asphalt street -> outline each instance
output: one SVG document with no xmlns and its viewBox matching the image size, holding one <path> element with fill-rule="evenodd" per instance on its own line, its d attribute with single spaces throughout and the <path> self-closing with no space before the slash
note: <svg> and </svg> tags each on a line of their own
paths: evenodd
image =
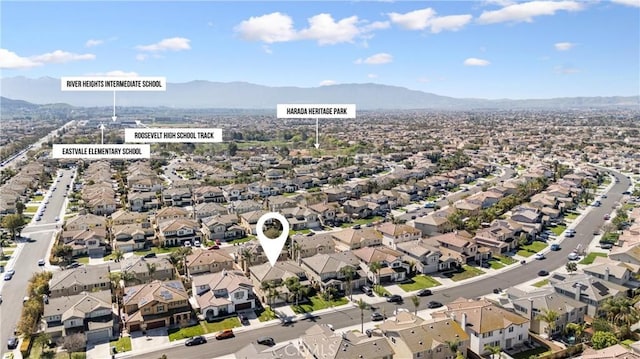
<svg viewBox="0 0 640 359">
<path fill-rule="evenodd" d="M 543 269 L 550 271 L 565 265 L 567 261 L 567 255 L 580 243 L 584 249 L 594 239 L 593 231 L 601 227 L 604 223 L 604 215 L 612 212 L 612 207 L 620 201 L 622 194 L 630 185 L 630 180 L 625 176 L 615 173 L 620 182 L 615 184 L 608 193 L 608 198 L 602 200 L 602 207 L 592 207 L 580 224 L 575 227 L 577 234 L 572 238 L 567 238 L 559 251 L 549 252 L 544 260 L 533 260 L 524 265 L 516 264 L 513 269 L 457 287 L 449 288 L 440 292 L 437 288 L 433 289 L 434 294 L 421 300 L 420 309 L 426 309 L 428 302 L 432 300 L 441 302 L 445 304 L 460 297 L 474 298 L 491 293 L 494 288 L 505 288 L 537 278 L 537 272 Z M 211 340 L 206 344 L 195 347 L 187 347 L 182 345 L 154 351 L 146 354 L 138 354 L 134 358 L 156 359 L 165 353 L 169 359 L 175 358 L 208 359 L 233 353 L 262 336 L 271 336 L 278 342 L 293 342 L 307 329 L 316 323 L 323 324 L 332 324 L 336 330 L 360 323 L 360 314 L 359 309 L 344 309 L 322 315 L 312 320 L 305 320 L 286 325 L 277 325 L 239 333 L 233 338 L 222 341 Z M 395 305 L 386 302 L 378 305 L 375 309 L 380 312 L 391 313 L 396 309 Z M 398 306 L 414 310 L 413 304 L 408 301 Z M 364 319 L 369 318 L 368 312 Z"/>
<path fill-rule="evenodd" d="M 46 209 L 40 221 L 27 225 L 20 234 L 24 238 L 19 243 L 18 247 L 23 247 L 16 250 L 16 260 L 11 268 L 7 266 L 6 270 L 15 269 L 15 274 L 12 279 L 1 283 L 0 291 L 3 297 L 3 301 L 0 305 L 0 336 L 2 343 L 0 353 L 7 352 L 6 344 L 9 337 L 13 335 L 13 331 L 19 320 L 22 308 L 22 301 L 27 292 L 28 281 L 34 273 L 45 270 L 37 264 L 39 259 L 46 259 L 51 242 L 55 239 L 56 225 L 61 225 L 62 221 L 55 222 L 56 216 L 63 220 L 66 187 L 67 183 L 71 186 L 73 170 L 62 170 L 63 176 L 58 183 L 55 178 L 53 184 L 57 189 L 52 192 Z"/>
</svg>

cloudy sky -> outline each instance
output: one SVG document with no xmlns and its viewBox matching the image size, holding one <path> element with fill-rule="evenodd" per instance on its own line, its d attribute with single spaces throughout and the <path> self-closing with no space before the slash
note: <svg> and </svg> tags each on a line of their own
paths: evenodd
<svg viewBox="0 0 640 359">
<path fill-rule="evenodd" d="M 638 95 L 640 91 L 640 0 L 548 1 L 544 0 L 520 2 L 506 0 L 466 1 L 332 1 L 312 2 L 302 1 L 215 1 L 177 2 L 160 1 L 62 2 L 3 1 L 1 15 L 0 69 L 2 77 L 25 76 L 29 78 L 94 75 L 165 76 L 170 83 L 203 80 L 226 82 L 242 81 L 271 86 L 313 87 L 344 83 L 379 83 L 457 97 L 498 98 L 542 98 L 572 96 Z"/>
</svg>

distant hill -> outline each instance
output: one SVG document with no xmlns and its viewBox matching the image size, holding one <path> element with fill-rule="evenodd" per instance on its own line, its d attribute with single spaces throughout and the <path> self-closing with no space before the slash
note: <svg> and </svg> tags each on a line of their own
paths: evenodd
<svg viewBox="0 0 640 359">
<path fill-rule="evenodd" d="M 40 106 L 26 101 L 20 100 L 16 100 L 4 97 L 0 97 L 0 108 L 3 111 L 29 110 L 37 109 Z"/>
<path fill-rule="evenodd" d="M 359 110 L 441 109 L 446 110 L 543 108 L 552 109 L 609 107 L 618 106 L 640 108 L 640 96 L 622 97 L 588 97 L 518 100 L 509 100 L 463 99 L 437 95 L 395 86 L 368 83 L 362 84 L 343 84 L 310 88 L 288 87 L 271 87 L 242 82 L 225 83 L 206 81 L 193 81 L 185 83 L 167 83 L 167 92 L 117 92 L 115 105 L 129 107 L 133 106 L 154 107 L 163 106 L 177 108 L 275 109 L 277 103 L 355 103 Z M 84 92 L 60 91 L 60 79 L 48 77 L 33 79 L 21 77 L 0 78 L 3 97 L 21 99 L 35 104 L 66 103 L 75 106 L 94 107 L 112 106 L 114 95 L 110 92 Z"/>
</svg>

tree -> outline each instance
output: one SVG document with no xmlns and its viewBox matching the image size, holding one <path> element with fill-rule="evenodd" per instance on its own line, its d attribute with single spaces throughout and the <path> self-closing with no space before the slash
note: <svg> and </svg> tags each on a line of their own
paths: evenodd
<svg viewBox="0 0 640 359">
<path fill-rule="evenodd" d="M 565 266 L 565 268 L 569 274 L 571 274 L 576 271 L 577 271 L 577 263 L 575 262 L 567 262 Z"/>
<path fill-rule="evenodd" d="M 574 336 L 577 342 L 581 342 L 582 338 L 583 335 L 586 328 L 586 324 L 584 323 L 568 323 L 565 328 L 565 333 L 569 334 L 570 332 Z"/>
<path fill-rule="evenodd" d="M 631 333 L 630 326 L 640 321 L 640 315 L 630 299 L 625 297 L 611 297 L 606 299 L 602 306 L 601 310 L 605 313 L 605 316 L 609 322 L 617 328 L 622 336 L 626 336 Z"/>
<path fill-rule="evenodd" d="M 551 337 L 556 327 L 556 321 L 558 320 L 559 316 L 558 312 L 554 310 L 545 308 L 545 309 L 535 317 L 535 319 L 546 323 L 546 327 L 545 331 L 547 332 L 548 337 Z"/>
<path fill-rule="evenodd" d="M 361 332 L 364 333 L 364 310 L 370 307 L 369 306 L 361 297 L 356 303 L 358 308 L 359 310 L 360 308 L 361 316 Z"/>
<path fill-rule="evenodd" d="M 369 270 L 376 275 L 375 281 L 375 285 L 378 286 L 380 281 L 379 278 L 379 271 L 382 267 L 381 263 L 377 261 L 376 261 L 369 263 Z"/>
<path fill-rule="evenodd" d="M 118 249 L 117 249 L 112 252 L 115 263 L 116 262 L 120 262 L 124 257 L 124 254 L 122 250 Z"/>
<path fill-rule="evenodd" d="M 235 156 L 237 152 L 238 148 L 237 144 L 234 142 L 229 142 L 227 148 L 227 150 L 230 156 Z"/>
<path fill-rule="evenodd" d="M 41 332 L 35 337 L 34 344 L 35 346 L 39 346 L 42 350 L 51 340 L 51 335 L 45 332 Z"/>
<path fill-rule="evenodd" d="M 461 343 L 461 341 L 459 340 L 446 340 L 445 343 L 449 349 L 452 354 L 456 354 L 457 357 L 461 355 L 462 354 L 460 350 L 459 350 Z"/>
<path fill-rule="evenodd" d="M 53 255 L 61 261 L 63 265 L 68 265 L 73 259 L 73 249 L 71 246 L 67 245 L 58 245 L 53 248 Z"/>
<path fill-rule="evenodd" d="M 72 335 L 66 336 L 64 338 L 63 347 L 68 353 L 70 358 L 72 357 L 72 353 L 82 351 L 86 346 L 86 336 L 81 333 L 77 333 Z"/>
<path fill-rule="evenodd" d="M 18 214 L 11 214 L 5 216 L 2 220 L 1 225 L 10 231 L 12 240 L 16 240 L 16 235 L 19 235 L 20 231 L 25 224 L 24 218 Z"/>
<path fill-rule="evenodd" d="M 340 274 L 344 276 L 345 278 L 348 292 L 345 294 L 349 294 L 350 298 L 351 301 L 352 299 L 352 295 L 353 289 L 351 283 L 352 285 L 352 280 L 355 274 L 355 271 L 353 267 L 349 266 L 345 266 L 339 269 Z"/>
<path fill-rule="evenodd" d="M 498 345 L 493 346 L 485 343 L 484 350 L 489 352 L 492 358 L 499 358 L 500 355 L 502 351 L 501 347 Z"/>
<path fill-rule="evenodd" d="M 411 301 L 412 302 L 414 306 L 415 312 L 414 312 L 417 317 L 417 312 L 420 305 L 420 298 L 416 295 L 414 295 L 410 297 Z"/>
<path fill-rule="evenodd" d="M 618 343 L 618 339 L 614 334 L 610 332 L 596 331 L 591 339 L 592 347 L 597 350 L 602 349 L 609 347 Z"/>
<path fill-rule="evenodd" d="M 22 201 L 18 200 L 17 202 L 16 200 L 15 206 L 17 214 L 21 216 L 22 218 L 23 213 L 26 208 L 25 204 Z"/>
<path fill-rule="evenodd" d="M 245 248 L 241 250 L 242 265 L 245 273 L 246 274 L 250 273 L 249 272 L 249 266 L 251 265 L 252 257 L 253 259 L 253 254 L 250 249 L 246 248 Z"/>
<path fill-rule="evenodd" d="M 288 277 L 285 281 L 285 285 L 290 293 L 294 295 L 295 300 L 295 304 L 298 305 L 299 304 L 298 300 L 301 290 L 302 287 L 297 276 L 291 276 L 293 277 Z"/>
</svg>

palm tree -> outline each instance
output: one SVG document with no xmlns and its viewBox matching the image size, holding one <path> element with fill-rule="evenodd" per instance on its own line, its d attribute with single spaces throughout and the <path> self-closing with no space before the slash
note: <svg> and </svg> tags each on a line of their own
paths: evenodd
<svg viewBox="0 0 640 359">
<path fill-rule="evenodd" d="M 499 358 L 500 355 L 502 351 L 501 347 L 498 345 L 493 346 L 488 344 L 485 344 L 484 349 L 485 351 L 489 351 L 490 354 L 493 359 Z"/>
<path fill-rule="evenodd" d="M 382 265 L 380 262 L 376 261 L 369 263 L 369 270 L 376 275 L 375 282 L 375 286 L 378 286 L 380 281 L 379 276 L 379 271 L 382 267 Z"/>
<path fill-rule="evenodd" d="M 157 267 L 156 263 L 146 263 L 146 264 L 150 279 L 152 280 L 155 273 L 157 269 Z"/>
<path fill-rule="evenodd" d="M 582 338 L 583 335 L 586 328 L 586 323 L 568 323 L 565 328 L 565 333 L 572 333 L 574 336 L 577 342 L 581 342 Z"/>
<path fill-rule="evenodd" d="M 346 283 L 348 292 L 345 293 L 350 295 L 350 300 L 352 300 L 352 294 L 353 290 L 352 285 L 352 280 L 355 274 L 355 271 L 353 267 L 349 266 L 345 266 L 339 269 L 340 274 L 344 276 L 345 278 Z"/>
<path fill-rule="evenodd" d="M 267 299 L 267 305 L 272 306 L 272 299 L 273 289 L 277 287 L 276 283 L 272 280 L 268 280 L 270 281 L 263 281 L 261 284 L 261 289 Z"/>
<path fill-rule="evenodd" d="M 249 266 L 251 265 L 252 257 L 253 259 L 253 254 L 250 249 L 246 248 L 245 248 L 241 250 L 242 265 L 245 273 L 246 274 L 250 273 L 249 272 Z"/>
<path fill-rule="evenodd" d="M 370 307 L 369 306 L 361 297 L 356 303 L 358 308 L 359 310 L 360 308 L 361 316 L 361 332 L 364 333 L 364 310 Z"/>
<path fill-rule="evenodd" d="M 559 318 L 559 314 L 557 311 L 550 309 L 543 309 L 543 312 L 538 314 L 535 319 L 546 323 L 546 331 L 548 336 L 551 337 L 556 327 L 556 322 Z"/>
<path fill-rule="evenodd" d="M 302 287 L 297 276 L 291 276 L 293 277 L 288 277 L 285 281 L 285 285 L 289 292 L 294 295 L 296 306 L 299 304 L 298 300 L 301 290 Z"/>
<path fill-rule="evenodd" d="M 623 297 L 611 297 L 604 301 L 601 309 L 605 314 L 608 321 L 620 330 L 623 336 L 627 336 L 631 332 L 629 327 L 640 320 L 640 314 L 629 298 Z"/>
<path fill-rule="evenodd" d="M 298 262 L 300 254 L 301 247 L 299 243 L 297 242 L 292 242 L 291 249 L 291 257 L 294 261 Z"/>
<path fill-rule="evenodd" d="M 460 344 L 461 346 L 461 341 L 459 340 L 446 340 L 445 343 L 451 352 L 452 354 L 456 354 L 457 355 L 461 353 L 459 350 Z"/>
<path fill-rule="evenodd" d="M 420 305 L 420 298 L 416 295 L 414 295 L 410 297 L 412 303 L 413 303 L 415 310 L 415 314 L 417 317 L 417 312 Z"/>
<path fill-rule="evenodd" d="M 115 262 L 119 262 L 124 258 L 124 254 L 122 250 L 118 249 L 115 249 L 112 254 Z"/>
</svg>

